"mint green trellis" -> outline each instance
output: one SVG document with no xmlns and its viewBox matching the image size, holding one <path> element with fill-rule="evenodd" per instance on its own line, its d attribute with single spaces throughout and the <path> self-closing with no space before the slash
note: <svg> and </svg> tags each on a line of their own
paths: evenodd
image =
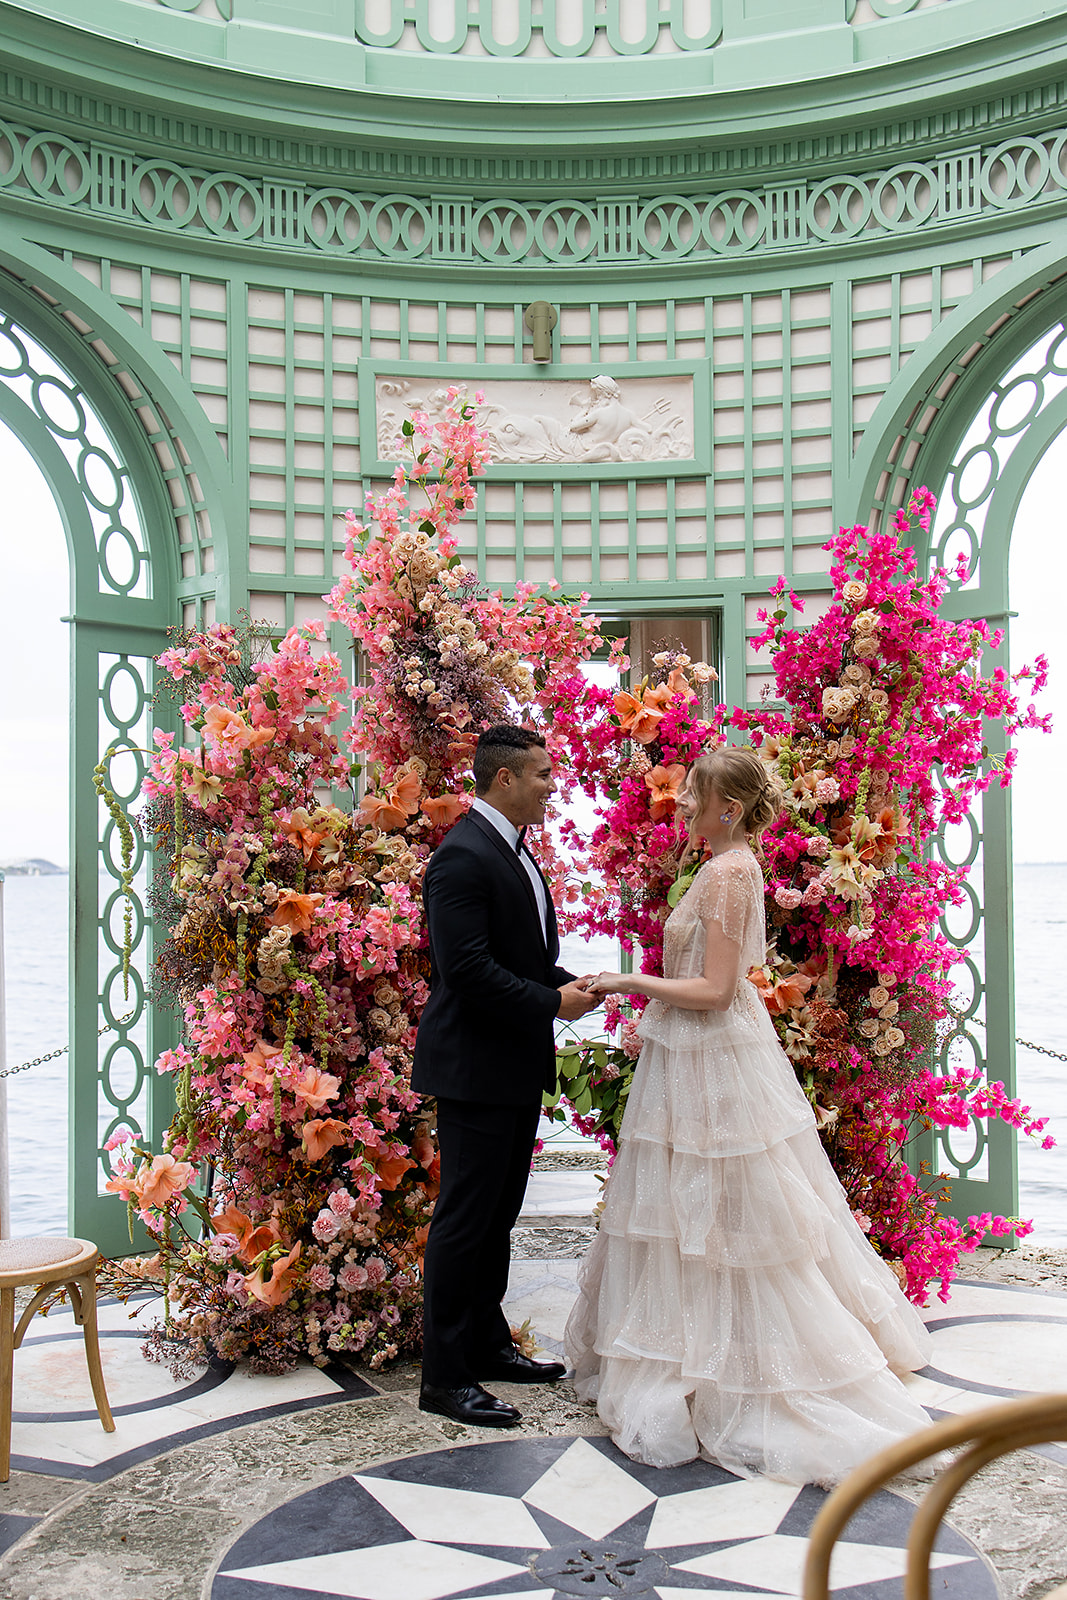
<svg viewBox="0 0 1067 1600">
<path fill-rule="evenodd" d="M 119 843 L 112 822 L 92 805 L 92 773 L 103 747 L 117 750 L 111 781 L 124 804 L 135 801 L 145 769 L 144 746 L 152 725 L 153 657 L 162 648 L 173 613 L 174 572 L 167 550 L 143 531 L 149 519 L 158 523 L 160 486 L 143 460 L 144 447 L 56 318 L 25 302 L 15 314 L 0 318 L 0 416 L 36 459 L 54 495 L 65 528 L 71 567 L 71 777 L 74 802 L 71 815 L 69 1209 L 72 1227 L 115 1251 L 124 1247 L 117 1208 L 99 1193 L 105 1170 L 102 1144 L 118 1126 L 133 1126 L 157 1141 L 174 1109 L 169 1085 L 150 1071 L 155 1054 L 173 1038 L 173 1019 L 147 1004 L 144 975 L 151 969 L 152 937 L 144 893 L 148 862 L 137 839 L 133 953 L 128 997 L 122 982 L 123 905 Z M 97 1015 L 111 1030 L 98 1040 Z M 9 306 L 22 296 L 5 295 Z"/>
<path fill-rule="evenodd" d="M 1031 476 L 1052 442 L 1067 426 L 1067 328 L 1062 317 L 1062 298 L 1048 284 L 1049 264 L 1058 278 L 1062 265 L 1049 250 L 1020 263 L 982 306 L 969 307 L 970 333 L 995 328 L 976 344 L 958 337 L 953 342 L 968 352 L 967 364 L 947 363 L 933 350 L 925 369 L 884 402 L 889 422 L 879 441 L 891 443 L 892 465 L 869 452 L 858 464 L 869 472 L 863 492 L 886 509 L 902 499 L 910 486 L 926 483 L 938 493 L 939 505 L 925 557 L 952 570 L 959 555 L 966 555 L 971 576 L 963 583 L 953 577 L 944 610 L 959 620 L 982 619 L 1010 634 L 1009 551 L 1015 518 Z M 969 868 L 963 906 L 946 917 L 943 928 L 950 941 L 968 954 L 957 971 L 954 1004 L 960 1016 L 936 1055 L 939 1068 L 958 1064 L 1015 1089 L 1015 1034 L 1010 793 L 994 783 L 965 822 L 944 832 L 934 843 L 939 859 Z M 1009 1194 L 1018 1186 L 1017 1135 L 1001 1123 L 973 1123 L 968 1130 L 932 1130 L 915 1143 L 914 1158 L 952 1178 L 952 1211 L 958 1215 L 990 1210 L 990 1195 Z M 870 494 L 878 465 L 881 494 Z M 990 749 L 1002 748 L 991 729 Z"/>
</svg>

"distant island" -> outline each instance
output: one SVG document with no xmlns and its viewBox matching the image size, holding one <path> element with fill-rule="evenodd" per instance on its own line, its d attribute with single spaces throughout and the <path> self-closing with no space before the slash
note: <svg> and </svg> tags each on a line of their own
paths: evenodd
<svg viewBox="0 0 1067 1600">
<path fill-rule="evenodd" d="M 68 869 L 58 866 L 52 862 L 41 858 L 24 858 L 19 860 L 9 861 L 0 861 L 0 871 L 6 876 L 26 876 L 31 877 L 57 875 L 67 875 Z"/>
</svg>

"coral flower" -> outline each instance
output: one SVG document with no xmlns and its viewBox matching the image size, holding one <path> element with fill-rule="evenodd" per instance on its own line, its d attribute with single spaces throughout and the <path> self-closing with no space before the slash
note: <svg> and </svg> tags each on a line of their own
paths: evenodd
<svg viewBox="0 0 1067 1600">
<path fill-rule="evenodd" d="M 683 669 L 679 667 L 672 670 L 668 677 L 666 686 L 672 697 L 682 695 L 689 701 L 697 698 L 696 692 L 692 689 Z"/>
<path fill-rule="evenodd" d="M 384 829 L 394 829 L 402 827 L 419 809 L 419 798 L 422 787 L 418 773 L 408 771 L 383 795 L 365 794 L 358 815 L 358 819 Z"/>
<path fill-rule="evenodd" d="M 434 828 L 451 826 L 468 808 L 466 797 L 455 795 L 446 795 L 433 798 L 428 798 L 422 801 L 421 810 Z"/>
<path fill-rule="evenodd" d="M 327 835 L 327 830 L 316 830 L 312 828 L 310 818 L 304 808 L 294 810 L 288 823 L 283 825 L 282 830 L 290 843 L 302 850 L 305 860 L 309 860 L 317 847 Z"/>
<path fill-rule="evenodd" d="M 626 692 L 619 692 L 612 698 L 622 732 L 626 733 L 636 742 L 644 744 L 650 743 L 656 736 L 659 722 L 662 720 L 663 712 L 647 705 Z"/>
<path fill-rule="evenodd" d="M 244 1067 L 242 1073 L 245 1079 L 266 1088 L 272 1088 L 276 1058 L 284 1055 L 283 1047 L 272 1045 L 260 1036 L 256 1042 L 252 1050 L 243 1054 Z"/>
<path fill-rule="evenodd" d="M 244 1283 L 247 1293 L 267 1307 L 278 1307 L 288 1298 L 297 1272 L 297 1264 L 301 1251 L 301 1242 L 299 1239 L 288 1254 L 274 1262 L 269 1280 L 264 1280 L 259 1269 L 244 1277 Z"/>
<path fill-rule="evenodd" d="M 172 1155 L 164 1153 L 155 1156 L 150 1167 L 141 1172 L 132 1187 L 145 1207 L 163 1208 L 172 1197 L 188 1187 L 196 1175 L 196 1168 L 191 1163 L 176 1160 Z"/>
<path fill-rule="evenodd" d="M 657 765 L 644 774 L 644 782 L 651 792 L 650 805 L 650 814 L 653 821 L 660 821 L 674 813 L 678 796 L 685 777 L 685 768 L 681 764 L 673 763 L 667 766 Z"/>
<path fill-rule="evenodd" d="M 303 1145 L 309 1160 L 316 1161 L 321 1160 L 331 1148 L 346 1144 L 349 1134 L 347 1124 L 335 1118 L 309 1120 L 302 1125 Z"/>
<path fill-rule="evenodd" d="M 335 1097 L 340 1086 L 340 1079 L 313 1066 L 309 1066 L 305 1070 L 301 1078 L 292 1085 L 295 1096 L 313 1110 L 319 1110 L 328 1101 Z"/>
<path fill-rule="evenodd" d="M 396 1190 L 405 1172 L 416 1167 L 417 1163 L 403 1156 L 391 1155 L 377 1159 L 375 1163 L 380 1190 L 390 1192 Z"/>
<path fill-rule="evenodd" d="M 272 728 L 253 728 L 237 713 L 224 705 L 212 704 L 206 712 L 203 729 L 205 736 L 216 746 L 232 755 L 267 743 L 275 736 Z"/>
<path fill-rule="evenodd" d="M 748 974 L 749 981 L 757 988 L 769 1013 L 774 1016 L 783 1014 L 795 1006 L 801 1005 L 805 995 L 812 984 L 812 979 L 797 972 L 785 977 L 769 980 L 762 968 L 754 967 Z"/>
<path fill-rule="evenodd" d="M 307 894 L 300 894 L 287 888 L 280 891 L 276 907 L 267 919 L 268 925 L 287 927 L 291 933 L 304 933 L 310 930 L 314 913 L 325 897 L 321 893 Z"/>
<path fill-rule="evenodd" d="M 211 1228 L 217 1233 L 231 1233 L 237 1237 L 241 1250 L 252 1234 L 254 1229 L 251 1219 L 231 1202 L 224 1211 L 211 1215 Z"/>
</svg>

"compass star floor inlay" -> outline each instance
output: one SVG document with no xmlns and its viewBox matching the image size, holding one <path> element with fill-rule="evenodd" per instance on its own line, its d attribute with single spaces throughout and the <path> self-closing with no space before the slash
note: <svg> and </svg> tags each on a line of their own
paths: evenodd
<svg viewBox="0 0 1067 1600">
<path fill-rule="evenodd" d="M 605 1438 L 563 1438 L 500 1440 L 415 1456 L 334 1480 L 283 1505 L 246 1531 L 221 1560 L 210 1600 L 412 1600 L 567 1600 L 576 1595 L 682 1600 L 702 1591 L 725 1600 L 773 1600 L 800 1595 L 808 1530 L 826 1495 L 762 1479 L 742 1480 L 705 1462 L 664 1470 L 633 1464 Z M 893 1600 L 900 1596 L 911 1504 L 882 1492 L 855 1517 L 837 1551 L 832 1575 L 834 1600 Z M 938 1595 L 947 1600 L 995 1600 L 997 1588 L 979 1553 L 953 1529 L 943 1529 L 933 1561 Z"/>
</svg>

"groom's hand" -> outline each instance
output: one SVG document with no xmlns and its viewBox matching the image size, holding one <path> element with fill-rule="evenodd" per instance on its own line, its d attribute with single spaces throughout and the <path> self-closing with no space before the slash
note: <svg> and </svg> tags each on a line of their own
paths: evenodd
<svg viewBox="0 0 1067 1600">
<path fill-rule="evenodd" d="M 586 988 L 587 978 L 583 978 L 559 987 L 560 1004 L 557 1014 L 557 1020 L 566 1021 L 576 1021 L 600 1005 L 600 998 Z"/>
</svg>

